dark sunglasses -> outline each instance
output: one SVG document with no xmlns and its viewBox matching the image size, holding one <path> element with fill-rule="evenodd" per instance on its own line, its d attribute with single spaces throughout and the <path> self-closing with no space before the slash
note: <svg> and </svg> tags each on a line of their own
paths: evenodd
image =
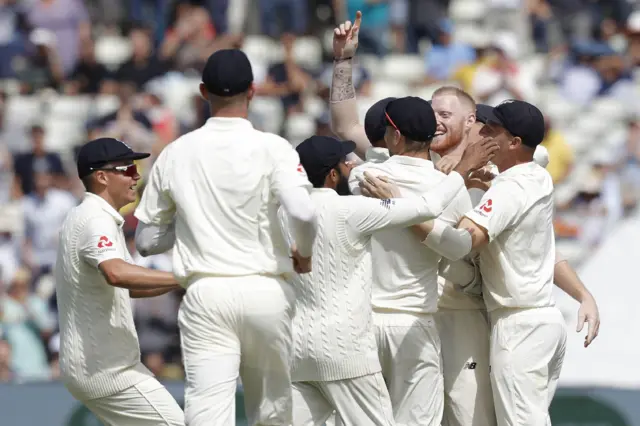
<svg viewBox="0 0 640 426">
<path fill-rule="evenodd" d="M 138 172 L 136 164 L 131 164 L 124 166 L 117 166 L 106 168 L 93 168 L 90 170 L 95 171 L 99 170 L 106 171 L 113 171 L 121 173 L 125 176 L 133 178 L 137 176 Z"/>
</svg>

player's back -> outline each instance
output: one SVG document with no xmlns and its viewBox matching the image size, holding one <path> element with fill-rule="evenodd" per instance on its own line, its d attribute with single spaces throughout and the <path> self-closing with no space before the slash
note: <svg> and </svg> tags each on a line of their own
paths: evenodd
<svg viewBox="0 0 640 426">
<path fill-rule="evenodd" d="M 167 147 L 159 159 L 165 190 L 176 205 L 176 241 L 174 255 L 174 271 L 177 277 L 184 279 L 193 275 L 234 276 L 258 274 L 278 275 L 291 267 L 277 225 L 277 206 L 275 197 L 271 189 L 271 180 L 276 164 L 275 153 L 288 150 L 298 156 L 287 141 L 275 135 L 256 131 L 247 120 L 236 118 L 212 118 L 203 127 L 185 135 Z"/>
<path fill-rule="evenodd" d="M 437 277 L 439 263 L 441 256 L 420 242 L 410 229 L 389 229 L 380 231 L 373 235 L 371 243 L 373 262 L 373 292 L 372 303 L 375 309 L 416 313 L 433 313 L 437 311 L 438 295 Z M 440 184 L 447 176 L 436 170 L 430 161 L 418 158 L 396 155 L 381 164 L 366 164 L 357 168 L 352 171 L 351 188 L 355 189 L 356 176 L 367 170 L 375 175 L 389 175 L 400 190 L 403 197 L 419 196 Z M 451 219 L 451 225 L 471 207 L 467 192 L 462 188 L 450 207 L 460 206 L 455 209 L 448 208 L 448 215 L 455 213 Z"/>
</svg>

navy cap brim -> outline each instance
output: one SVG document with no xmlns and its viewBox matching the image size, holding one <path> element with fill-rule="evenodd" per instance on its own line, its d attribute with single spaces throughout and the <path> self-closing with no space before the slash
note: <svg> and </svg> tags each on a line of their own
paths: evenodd
<svg viewBox="0 0 640 426">
<path fill-rule="evenodd" d="M 351 153 L 355 151 L 356 147 L 356 143 L 355 142 L 350 140 L 345 140 L 347 141 L 342 141 L 341 145 L 343 153 L 343 156 L 346 156 Z"/>
<path fill-rule="evenodd" d="M 476 107 L 476 121 L 486 124 L 488 122 L 495 122 L 501 124 L 494 112 L 494 108 L 488 105 L 484 104 L 478 104 Z"/>
<path fill-rule="evenodd" d="M 132 161 L 143 159 L 150 157 L 151 153 L 145 153 L 133 152 L 131 153 L 109 161 L 115 161 L 134 160 Z"/>
</svg>

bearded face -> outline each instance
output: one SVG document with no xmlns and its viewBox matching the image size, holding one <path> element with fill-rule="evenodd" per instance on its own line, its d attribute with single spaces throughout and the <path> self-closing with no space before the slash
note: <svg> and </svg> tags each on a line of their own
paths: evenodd
<svg viewBox="0 0 640 426">
<path fill-rule="evenodd" d="M 444 155 L 461 143 L 464 137 L 466 120 L 468 115 L 468 111 L 455 94 L 445 94 L 436 96 L 432 100 L 432 106 L 436 116 L 437 124 L 436 135 L 431 143 L 430 149 L 440 155 Z"/>
</svg>

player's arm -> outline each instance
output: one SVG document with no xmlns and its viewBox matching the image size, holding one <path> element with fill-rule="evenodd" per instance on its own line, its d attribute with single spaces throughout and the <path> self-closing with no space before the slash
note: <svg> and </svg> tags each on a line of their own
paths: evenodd
<svg viewBox="0 0 640 426">
<path fill-rule="evenodd" d="M 160 154 L 153 165 L 139 204 L 134 213 L 139 222 L 137 226 L 135 239 L 138 252 L 143 256 L 147 256 L 164 252 L 170 249 L 175 241 L 174 226 L 176 207 L 164 178 L 170 166 L 169 152 L 171 147 L 167 147 Z"/>
<path fill-rule="evenodd" d="M 380 230 L 395 227 L 407 227 L 439 216 L 446 207 L 450 204 L 457 194 L 464 186 L 464 181 L 458 173 L 452 173 L 439 185 L 426 193 L 417 197 L 399 198 L 379 200 L 365 197 L 353 197 L 352 210 L 348 218 L 349 228 L 362 235 L 367 235 Z"/>
<path fill-rule="evenodd" d="M 125 259 L 125 254 L 117 243 L 118 239 L 118 230 L 115 224 L 108 218 L 96 217 L 89 220 L 82 231 L 79 241 L 79 254 L 82 260 L 100 270 L 108 284 L 112 286 L 133 290 L 175 289 L 179 284 L 171 273 L 149 269 L 128 263 Z"/>
<path fill-rule="evenodd" d="M 166 252 L 173 248 L 175 241 L 175 221 L 165 225 L 149 225 L 139 220 L 136 230 L 135 236 L 136 248 L 140 255 L 145 257 Z"/>
<path fill-rule="evenodd" d="M 315 207 L 310 197 L 309 192 L 311 185 L 303 168 L 300 163 L 298 154 L 286 140 L 278 140 L 271 150 L 273 161 L 270 182 L 271 189 L 288 215 L 292 232 L 293 242 L 299 255 L 305 258 L 311 257 L 313 244 L 316 234 Z"/>
<path fill-rule="evenodd" d="M 441 259 L 439 266 L 439 270 L 438 275 L 455 284 L 463 288 L 470 288 L 476 286 L 481 279 L 481 276 L 477 265 L 465 259 L 461 259 L 457 261 L 450 261 L 447 259 Z"/>
<path fill-rule="evenodd" d="M 179 286 L 168 288 L 161 288 L 150 290 L 129 290 L 129 294 L 131 298 L 147 298 L 160 296 L 179 288 Z"/>
<path fill-rule="evenodd" d="M 358 33 L 361 23 L 362 15 L 358 11 L 353 26 L 349 20 L 342 24 L 334 30 L 333 41 L 334 60 L 330 99 L 331 130 L 343 140 L 353 140 L 356 144 L 355 152 L 361 159 L 365 159 L 365 154 L 371 145 L 367 137 L 363 126 L 359 120 L 355 89 L 353 83 L 353 66 L 352 62 L 356 51 L 358 40 Z"/>
<path fill-rule="evenodd" d="M 559 288 L 575 300 L 580 303 L 580 308 L 578 312 L 577 332 L 581 331 L 586 321 L 588 328 L 584 343 L 585 347 L 589 346 L 593 340 L 597 337 L 600 324 L 599 311 L 594 297 L 588 290 L 575 271 L 570 265 L 565 258 L 556 252 L 556 262 L 554 270 L 554 284 Z"/>
</svg>

